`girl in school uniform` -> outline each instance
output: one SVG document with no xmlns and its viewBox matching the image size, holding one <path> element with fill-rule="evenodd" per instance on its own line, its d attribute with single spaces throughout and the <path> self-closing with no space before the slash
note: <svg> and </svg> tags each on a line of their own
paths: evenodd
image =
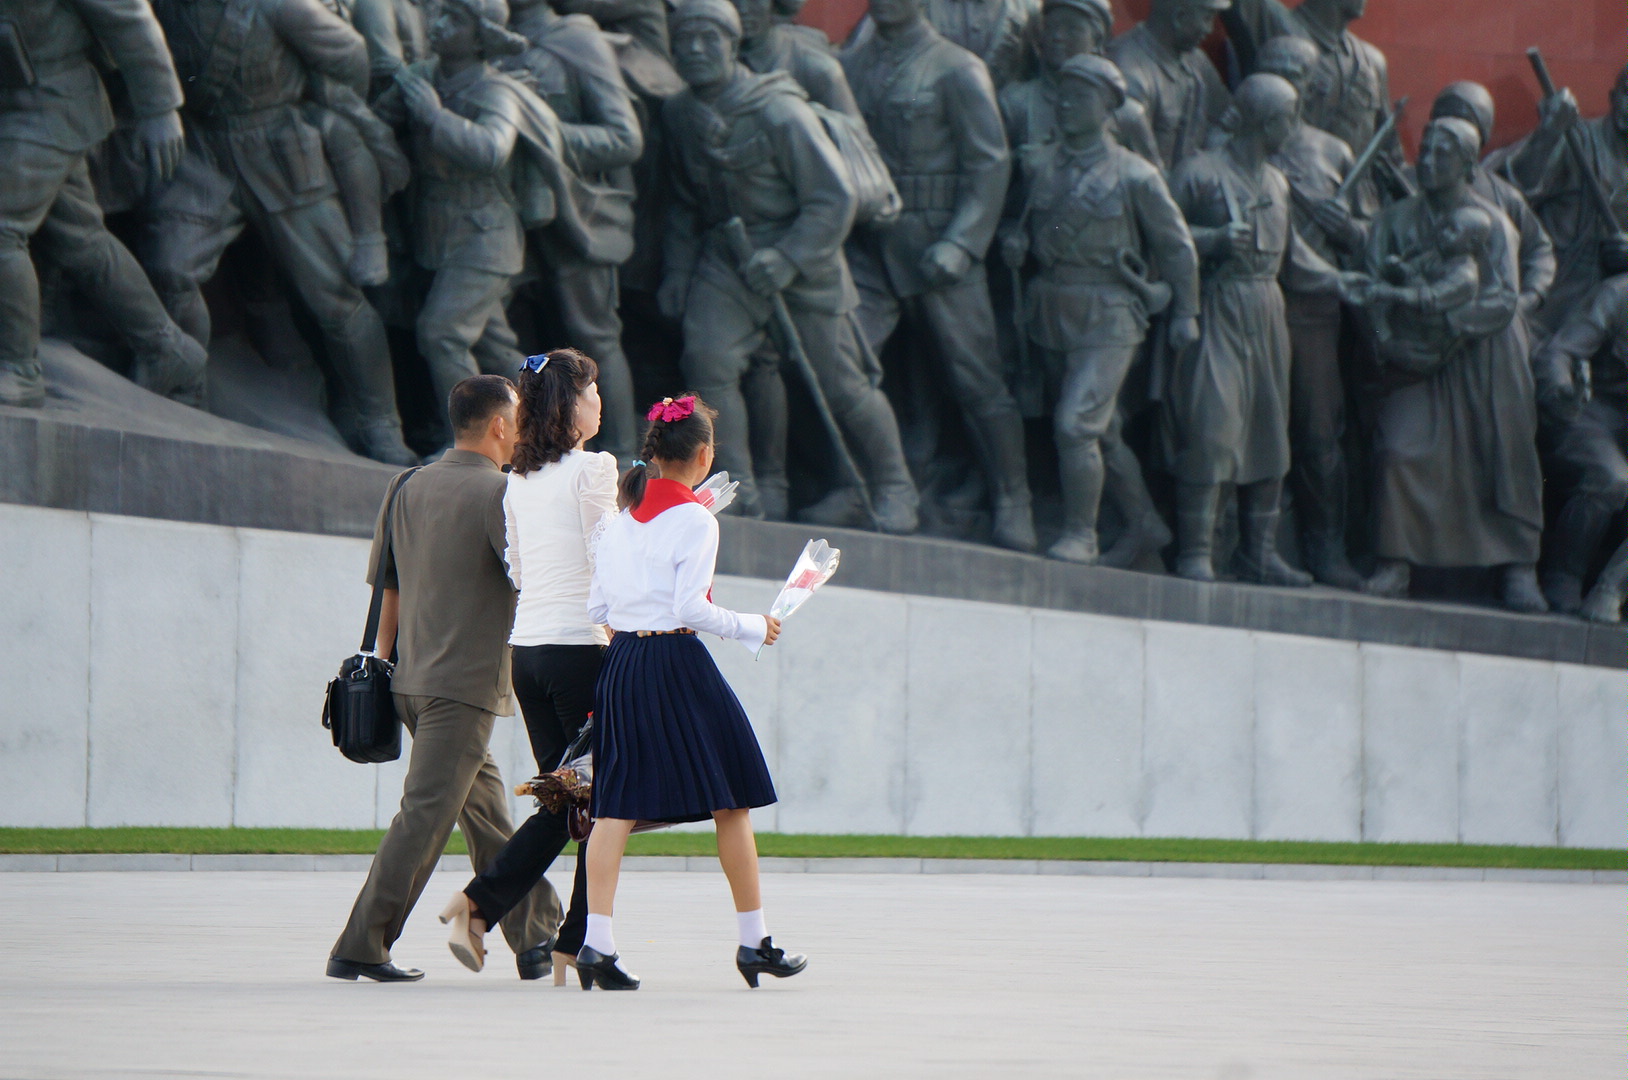
<svg viewBox="0 0 1628 1080">
<path fill-rule="evenodd" d="M 588 913 L 585 940 L 576 964 L 583 989 L 636 990 L 640 981 L 621 968 L 612 933 L 612 914 L 622 854 L 637 821 L 686 822 L 714 819 L 719 859 L 732 891 L 740 930 L 737 969 L 754 989 L 762 973 L 784 978 L 802 971 L 808 960 L 775 947 L 765 926 L 750 809 L 771 804 L 777 799 L 764 759 L 743 709 L 696 634 L 704 631 L 757 648 L 778 638 L 780 621 L 763 615 L 741 614 L 712 604 L 710 592 L 718 546 L 718 524 L 691 489 L 707 477 L 713 462 L 713 410 L 692 394 L 653 405 L 640 458 L 619 482 L 619 502 L 624 508 L 601 537 L 588 602 L 589 619 L 615 630 L 596 688 L 592 812 L 595 823 L 587 863 Z"/>
</svg>

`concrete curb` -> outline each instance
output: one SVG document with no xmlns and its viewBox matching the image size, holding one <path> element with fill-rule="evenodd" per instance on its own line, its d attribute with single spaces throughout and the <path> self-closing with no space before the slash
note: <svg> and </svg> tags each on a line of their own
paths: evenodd
<svg viewBox="0 0 1628 1080">
<path fill-rule="evenodd" d="M 901 858 L 764 858 L 759 865 L 767 873 L 949 874 L 1044 875 L 1310 881 L 1361 880 L 1432 882 L 1482 881 L 1563 884 L 1628 884 L 1628 871 L 1296 864 Z M 0 872 L 26 872 L 325 871 L 366 873 L 373 857 L 365 855 L 203 854 L 0 854 Z M 632 872 L 719 872 L 717 860 L 709 856 L 627 857 L 623 869 Z M 469 863 L 464 856 L 443 856 L 437 869 L 452 873 L 469 872 Z M 563 856 L 554 862 L 555 871 L 574 872 L 575 857 Z"/>
</svg>

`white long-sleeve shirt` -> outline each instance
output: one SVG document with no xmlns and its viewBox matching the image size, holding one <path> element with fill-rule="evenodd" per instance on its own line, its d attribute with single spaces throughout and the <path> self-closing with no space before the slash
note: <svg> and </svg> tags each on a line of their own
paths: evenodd
<svg viewBox="0 0 1628 1080">
<path fill-rule="evenodd" d="M 616 512 L 617 465 L 613 454 L 572 450 L 556 462 L 523 475 L 510 473 L 504 503 L 508 544 L 507 559 L 511 581 L 519 593 L 510 643 L 515 646 L 608 644 L 605 628 L 588 617 L 587 604 L 592 578 L 595 543 Z"/>
<path fill-rule="evenodd" d="M 738 613 L 711 603 L 710 594 L 719 542 L 719 526 L 711 513 L 696 502 L 682 502 L 663 510 L 647 522 L 639 522 L 630 510 L 621 512 L 606 529 L 599 543 L 587 608 L 588 619 L 620 631 L 691 629 L 738 641 L 752 650 L 762 646 L 768 629 L 763 615 Z M 672 481 L 651 480 L 652 486 Z"/>
</svg>

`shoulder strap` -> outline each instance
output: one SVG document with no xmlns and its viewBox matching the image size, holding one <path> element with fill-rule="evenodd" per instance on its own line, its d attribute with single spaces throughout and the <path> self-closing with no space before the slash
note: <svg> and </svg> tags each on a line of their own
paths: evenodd
<svg viewBox="0 0 1628 1080">
<path fill-rule="evenodd" d="M 224 7 L 204 69 L 188 92 L 189 103 L 199 108 L 208 109 L 219 99 L 237 69 L 255 12 L 254 0 L 228 0 Z"/>
<path fill-rule="evenodd" d="M 374 652 L 381 613 L 384 588 L 382 583 L 385 561 L 391 550 L 393 509 L 403 487 L 412 474 L 419 471 L 419 466 L 405 471 L 396 481 L 385 510 L 379 554 L 373 569 L 373 591 L 360 651 L 366 655 Z"/>
</svg>

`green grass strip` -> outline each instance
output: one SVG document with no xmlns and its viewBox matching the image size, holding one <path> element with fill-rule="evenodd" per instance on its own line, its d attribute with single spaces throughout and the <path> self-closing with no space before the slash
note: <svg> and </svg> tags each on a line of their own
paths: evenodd
<svg viewBox="0 0 1628 1080">
<path fill-rule="evenodd" d="M 1277 863 L 1595 870 L 1628 870 L 1628 850 L 1508 846 L 1129 838 L 935 837 L 759 833 L 758 846 L 763 856 L 799 858 L 853 857 L 1021 859 Z M 377 830 L 136 828 L 79 829 L 4 829 L 0 829 L 0 853 L 187 853 L 372 854 L 383 834 Z M 630 855 L 709 856 L 715 853 L 714 834 L 662 831 L 632 837 Z M 453 855 L 465 853 L 462 835 L 454 833 L 446 850 Z"/>
</svg>

